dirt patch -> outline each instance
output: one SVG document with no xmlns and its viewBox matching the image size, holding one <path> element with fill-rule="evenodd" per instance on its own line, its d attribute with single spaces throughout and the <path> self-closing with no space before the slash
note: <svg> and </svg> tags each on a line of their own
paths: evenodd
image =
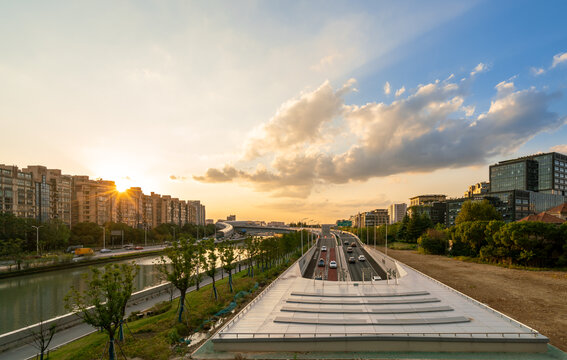
<svg viewBox="0 0 567 360">
<path fill-rule="evenodd" d="M 567 272 L 557 271 L 535 271 L 511 269 L 490 265 L 465 262 L 442 256 L 420 254 L 415 251 L 388 249 L 388 255 L 495 309 L 528 326 L 535 329 L 550 339 L 551 344 L 567 352 Z M 378 250 L 383 251 L 383 247 Z"/>
</svg>

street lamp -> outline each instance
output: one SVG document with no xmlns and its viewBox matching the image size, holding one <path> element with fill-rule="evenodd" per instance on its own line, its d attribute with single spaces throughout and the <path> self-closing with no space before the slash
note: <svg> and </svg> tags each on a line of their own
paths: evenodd
<svg viewBox="0 0 567 360">
<path fill-rule="evenodd" d="M 36 251 L 39 256 L 39 228 L 44 226 L 42 225 L 38 226 L 34 226 L 32 225 L 31 227 L 36 229 Z"/>
<path fill-rule="evenodd" d="M 105 236 L 106 230 L 104 226 L 100 226 L 103 230 L 103 249 L 105 249 L 106 248 L 105 243 Z"/>
</svg>

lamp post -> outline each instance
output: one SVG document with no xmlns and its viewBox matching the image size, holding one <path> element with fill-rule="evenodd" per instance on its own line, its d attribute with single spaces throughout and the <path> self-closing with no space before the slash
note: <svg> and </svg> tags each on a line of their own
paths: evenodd
<svg viewBox="0 0 567 360">
<path fill-rule="evenodd" d="M 388 232 L 388 225 L 389 219 L 387 223 L 386 221 L 386 229 L 385 244 L 385 254 L 387 257 L 387 248 Z"/>
<path fill-rule="evenodd" d="M 103 249 L 105 249 L 106 248 L 105 243 L 105 236 L 106 230 L 104 226 L 100 226 L 103 230 Z"/>
<path fill-rule="evenodd" d="M 39 256 L 39 228 L 44 226 L 42 225 L 38 226 L 34 226 L 32 225 L 31 227 L 36 229 L 36 251 Z"/>
</svg>

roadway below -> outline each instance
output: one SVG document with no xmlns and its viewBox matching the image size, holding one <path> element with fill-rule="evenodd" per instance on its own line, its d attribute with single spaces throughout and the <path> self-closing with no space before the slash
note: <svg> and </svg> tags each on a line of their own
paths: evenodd
<svg viewBox="0 0 567 360">
<path fill-rule="evenodd" d="M 379 276 L 382 280 L 386 280 L 386 273 L 369 255 L 363 248 L 357 238 L 353 235 L 349 233 L 339 232 L 333 232 L 332 236 L 321 237 L 316 244 L 316 249 L 304 274 L 304 277 L 319 280 L 339 281 L 339 273 L 343 272 L 347 273 L 346 277 L 353 281 L 370 281 L 375 276 Z M 336 267 L 330 268 L 331 261 L 335 261 Z M 339 258 L 346 259 L 346 261 L 340 261 Z"/>
</svg>

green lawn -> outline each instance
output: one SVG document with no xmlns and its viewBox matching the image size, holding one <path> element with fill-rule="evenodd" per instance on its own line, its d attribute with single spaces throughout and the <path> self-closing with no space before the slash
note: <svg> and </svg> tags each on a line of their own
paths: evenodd
<svg viewBox="0 0 567 360">
<path fill-rule="evenodd" d="M 122 352 L 129 358 L 137 357 L 143 359 L 166 359 L 188 353 L 191 345 L 178 341 L 197 331 L 208 328 L 218 320 L 214 314 L 227 307 L 238 292 L 253 290 L 253 292 L 237 299 L 237 311 L 246 303 L 260 292 L 263 287 L 274 279 L 294 261 L 287 263 L 262 272 L 255 270 L 256 276 L 252 278 L 246 276 L 246 270 L 233 276 L 234 293 L 229 293 L 228 277 L 216 282 L 219 299 L 215 301 L 211 284 L 203 287 L 199 290 L 187 294 L 183 323 L 177 323 L 177 315 L 179 299 L 158 304 L 153 308 L 154 316 L 128 322 L 125 328 L 125 339 L 123 343 L 116 342 L 116 359 L 123 358 Z M 96 359 L 107 358 L 102 356 L 107 346 L 108 337 L 106 333 L 94 333 L 64 346 L 49 354 L 49 359 Z M 255 288 L 256 282 L 261 286 Z"/>
</svg>

